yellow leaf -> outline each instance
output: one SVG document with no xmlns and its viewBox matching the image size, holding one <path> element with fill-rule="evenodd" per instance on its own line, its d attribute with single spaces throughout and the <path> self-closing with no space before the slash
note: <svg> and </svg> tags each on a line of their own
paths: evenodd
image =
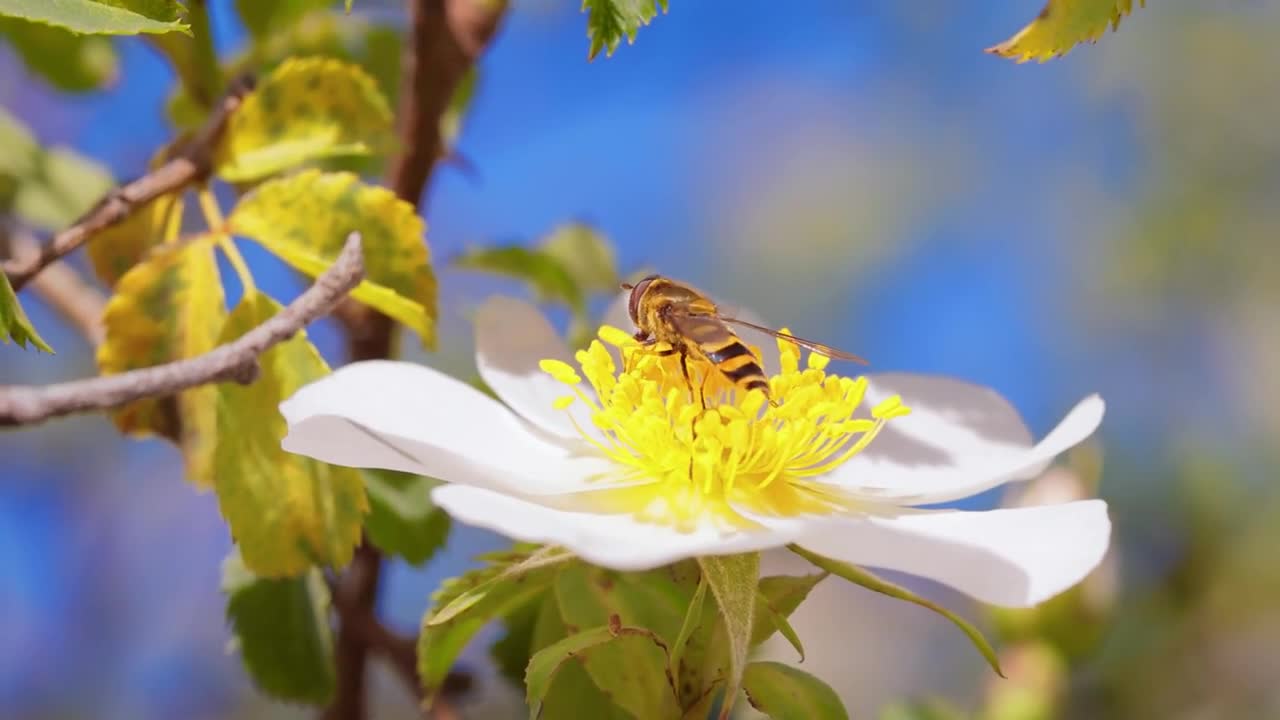
<svg viewBox="0 0 1280 720">
<path fill-rule="evenodd" d="M 169 231 L 175 236 L 180 225 L 184 207 L 182 197 L 178 194 L 161 195 L 144 206 L 120 223 L 99 232 L 87 246 L 87 251 L 96 275 L 108 286 L 114 286 L 125 273 L 145 257 L 149 250 L 163 241 Z"/>
<path fill-rule="evenodd" d="M 232 232 L 252 238 L 296 269 L 313 276 L 320 274 L 335 260 L 348 234 L 355 229 L 362 234 L 367 279 L 352 292 L 353 297 L 415 330 L 427 347 L 434 347 L 437 287 L 424 238 L 424 225 L 411 206 L 385 188 L 362 184 L 354 174 L 310 170 L 262 184 L 237 205 L 227 220 Z"/>
<path fill-rule="evenodd" d="M 284 61 L 248 95 L 239 109 L 232 115 L 215 159 L 217 175 L 230 182 L 244 182 L 259 179 L 313 160 L 329 157 L 372 154 L 387 146 L 391 138 L 392 116 L 387 102 L 378 89 L 375 80 L 357 66 L 333 58 L 303 58 Z"/>
<path fill-rule="evenodd" d="M 991 53 L 1016 60 L 1020 63 L 1033 59 L 1043 62 L 1066 53 L 1081 42 L 1097 42 L 1109 25 L 1116 29 L 1123 18 L 1132 12 L 1133 0 L 1049 0 L 1037 18 L 1009 40 L 987 49 Z M 1145 7 L 1145 0 L 1139 0 L 1140 6 Z"/>
<path fill-rule="evenodd" d="M 328 373 L 327 365 L 303 331 L 259 356 L 260 377 L 249 387 L 227 382 L 216 386 L 217 441 L 213 457 L 219 506 L 240 549 L 245 565 L 259 577 L 297 576 L 313 565 L 340 567 L 348 563 L 359 540 L 363 514 L 369 509 L 361 475 L 357 469 L 330 465 L 284 451 L 280 445 L 288 426 L 278 410 L 279 403 L 305 384 Z M 230 314 L 220 342 L 227 343 L 266 321 L 282 308 L 270 298 L 256 291 L 247 294 Z"/>
<path fill-rule="evenodd" d="M 215 348 L 226 319 L 224 295 L 214 254 L 214 239 L 204 235 L 182 245 L 162 248 L 124 274 L 118 281 L 115 293 L 104 310 L 105 340 L 96 353 L 99 367 L 104 376 L 198 355 Z M 176 441 L 183 450 L 188 477 L 200 487 L 212 485 L 211 462 L 215 427 L 214 401 L 216 396 L 212 385 L 187 390 L 174 397 L 147 399 L 132 403 L 112 413 L 113 421 L 123 433 L 138 436 L 156 434 Z"/>
</svg>

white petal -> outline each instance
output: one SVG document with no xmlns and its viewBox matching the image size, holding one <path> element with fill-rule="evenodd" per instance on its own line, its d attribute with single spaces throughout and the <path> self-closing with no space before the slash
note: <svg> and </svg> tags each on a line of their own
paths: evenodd
<svg viewBox="0 0 1280 720">
<path fill-rule="evenodd" d="M 1106 405 L 1097 394 L 1084 399 L 1040 442 L 1032 446 L 1030 434 L 1016 411 L 993 390 L 947 378 L 906 374 L 868 375 L 867 401 L 870 406 L 897 392 L 912 414 L 893 419 L 864 451 L 823 478 L 867 499 L 914 505 L 946 502 L 967 497 L 1012 480 L 1024 480 L 1040 474 L 1054 457 L 1087 438 L 1100 425 Z"/>
<path fill-rule="evenodd" d="M 574 365 L 572 354 L 542 313 L 529 303 L 509 297 L 496 296 L 489 299 L 480 307 L 475 320 L 476 363 L 480 375 L 501 399 L 517 413 L 538 427 L 560 438 L 578 440 L 582 437 L 574 427 L 566 411 L 556 410 L 553 405 L 556 398 L 571 394 L 571 389 L 541 370 L 539 364 L 542 359 L 556 359 Z M 591 425 L 581 417 L 580 422 L 585 429 Z"/>
<path fill-rule="evenodd" d="M 978 512 L 950 511 L 921 511 L 849 521 L 825 520 L 812 528 L 798 543 L 817 553 L 858 565 L 894 570 L 939 581 L 987 603 L 1010 607 L 1027 607 L 1043 602 L 1080 581 L 1102 561 L 1110 540 L 1110 523 L 1105 502 L 1098 499 L 1065 504 Z"/>
<path fill-rule="evenodd" d="M 623 571 L 636 571 L 650 569 L 691 557 L 739 553 L 783 546 L 800 535 L 800 525 L 793 523 L 780 527 L 765 527 L 757 531 L 722 532 L 709 526 L 684 534 L 667 526 L 640 522 L 630 515 L 572 511 L 471 486 L 441 485 L 432 490 L 433 501 L 462 523 L 489 529 L 516 540 L 561 545 L 593 564 Z"/>
<path fill-rule="evenodd" d="M 284 449 L 338 465 L 394 469 L 431 476 L 451 482 L 462 482 L 530 494 L 571 492 L 582 489 L 588 478 L 612 467 L 602 457 L 580 454 L 560 444 L 544 440 L 501 404 L 472 387 L 426 366 L 397 361 L 369 361 L 350 364 L 301 389 L 280 405 L 290 429 L 282 442 Z"/>
</svg>

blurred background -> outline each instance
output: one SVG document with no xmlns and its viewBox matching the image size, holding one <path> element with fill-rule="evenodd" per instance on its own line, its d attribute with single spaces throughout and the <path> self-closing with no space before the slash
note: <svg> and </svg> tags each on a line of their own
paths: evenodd
<svg viewBox="0 0 1280 720">
<path fill-rule="evenodd" d="M 871 358 L 876 369 L 942 373 L 993 386 L 1043 435 L 1080 397 L 1100 391 L 1109 407 L 1101 433 L 1035 490 L 1098 493 L 1113 506 L 1114 550 L 1108 564 L 1053 612 L 1001 616 L 935 586 L 913 586 L 998 632 L 1014 679 L 1001 687 L 961 634 L 936 615 L 832 582 L 820 586 L 793 621 L 810 650 L 804 667 L 838 688 L 854 717 L 945 718 L 992 711 L 1009 687 L 1039 686 L 1064 718 L 1280 718 L 1280 452 L 1280 245 L 1280 42 L 1280 2 L 1154 3 L 1096 44 L 1044 65 L 1019 65 L 982 53 L 1039 13 L 1039 0 L 814 2 L 792 5 L 677 2 L 613 57 L 586 62 L 586 24 L 575 3 L 521 0 L 480 64 L 479 85 L 456 148 L 475 171 L 448 165 L 437 172 L 427 200 L 428 239 L 442 282 L 442 350 L 428 357 L 404 342 L 409 356 L 466 377 L 472 368 L 468 312 L 490 292 L 522 293 L 520 285 L 446 267 L 450 259 L 479 244 L 533 241 L 566 220 L 587 220 L 614 241 L 623 273 L 646 267 L 683 278 L 777 323 Z M 259 697 L 228 648 L 218 567 L 231 542 L 213 497 L 183 482 L 180 454 L 165 442 L 122 440 L 104 417 L 84 417 L 0 436 L 0 716 L 20 718 L 284 718 L 313 714 Z M 119 39 L 109 81 L 100 90 L 68 96 L 26 72 L 11 44 L 0 42 L 0 103 L 48 146 L 68 146 L 125 179 L 142 173 L 153 152 L 176 132 L 165 109 L 175 80 L 161 56 L 139 40 Z M 504 540 L 457 526 L 446 550 L 423 568 L 391 565 L 379 612 L 395 627 L 414 630 L 434 586 Z M 56 357 L 0 346 L 0 383 L 36 383 L 93 374 L 92 352 L 78 334 L 28 292 L 23 303 Z M 476 717 L 520 717 L 517 699 L 485 666 L 483 646 L 466 655 L 480 680 L 464 708 Z M 234 56 L 246 41 L 229 1 L 210 0 L 217 49 Z M 378 674 L 375 717 L 411 717 L 412 701 L 388 673 Z M 296 293 L 302 282 L 268 257 L 244 247 L 267 289 Z M 360 0 L 355 7 L 375 23 L 402 23 L 396 3 Z M 334 363 L 343 357 L 337 326 L 324 320 L 312 335 Z M 996 491 L 965 504 L 978 508 L 1017 501 Z"/>
</svg>

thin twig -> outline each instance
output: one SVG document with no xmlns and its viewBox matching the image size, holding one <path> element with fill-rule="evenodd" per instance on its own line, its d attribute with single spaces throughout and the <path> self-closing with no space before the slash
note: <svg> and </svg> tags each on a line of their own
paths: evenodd
<svg viewBox="0 0 1280 720">
<path fill-rule="evenodd" d="M 200 131 L 171 149 L 165 162 L 141 177 L 110 191 L 77 221 L 54 237 L 39 253 L 6 261 L 3 265 L 3 270 L 15 290 L 19 290 L 50 264 L 82 246 L 96 233 L 120 223 L 151 201 L 163 195 L 177 192 L 193 184 L 208 179 L 213 167 L 213 155 L 229 119 L 253 85 L 252 77 L 245 76 L 233 84 Z"/>
<path fill-rule="evenodd" d="M 83 278 L 79 272 L 64 263 L 59 263 L 50 267 L 33 279 L 28 288 L 66 320 L 94 347 L 101 344 L 105 336 L 105 329 L 102 323 L 102 315 L 106 302 L 105 294 Z M 28 231 L 16 230 L 7 234 L 13 258 L 27 258 L 39 254 L 40 246 Z"/>
<path fill-rule="evenodd" d="M 311 321 L 326 314 L 362 280 L 364 273 L 360 236 L 352 232 L 337 260 L 312 286 L 279 313 L 234 341 L 197 357 L 113 375 L 44 386 L 0 386 L 0 426 L 30 425 L 68 414 L 111 409 L 142 398 L 164 396 L 207 383 L 233 381 L 249 385 L 258 374 L 257 358 L 269 348 L 291 337 Z"/>
</svg>

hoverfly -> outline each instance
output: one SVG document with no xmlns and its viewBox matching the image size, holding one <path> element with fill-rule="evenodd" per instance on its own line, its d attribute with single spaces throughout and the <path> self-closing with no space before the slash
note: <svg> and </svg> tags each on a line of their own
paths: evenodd
<svg viewBox="0 0 1280 720">
<path fill-rule="evenodd" d="M 650 275 L 633 284 L 623 283 L 622 289 L 630 291 L 628 310 L 631 320 L 638 329 L 633 338 L 647 347 L 664 341 L 671 349 L 656 352 L 661 355 L 680 354 L 682 370 L 692 392 L 693 388 L 687 365 L 688 356 L 706 360 L 736 386 L 748 391 L 758 389 L 773 403 L 766 375 L 758 360 L 731 328 L 731 324 L 750 328 L 792 343 L 827 357 L 867 364 L 861 357 L 832 348 L 826 345 L 787 334 L 743 320 L 722 315 L 713 301 L 691 287 L 660 275 Z"/>
</svg>

